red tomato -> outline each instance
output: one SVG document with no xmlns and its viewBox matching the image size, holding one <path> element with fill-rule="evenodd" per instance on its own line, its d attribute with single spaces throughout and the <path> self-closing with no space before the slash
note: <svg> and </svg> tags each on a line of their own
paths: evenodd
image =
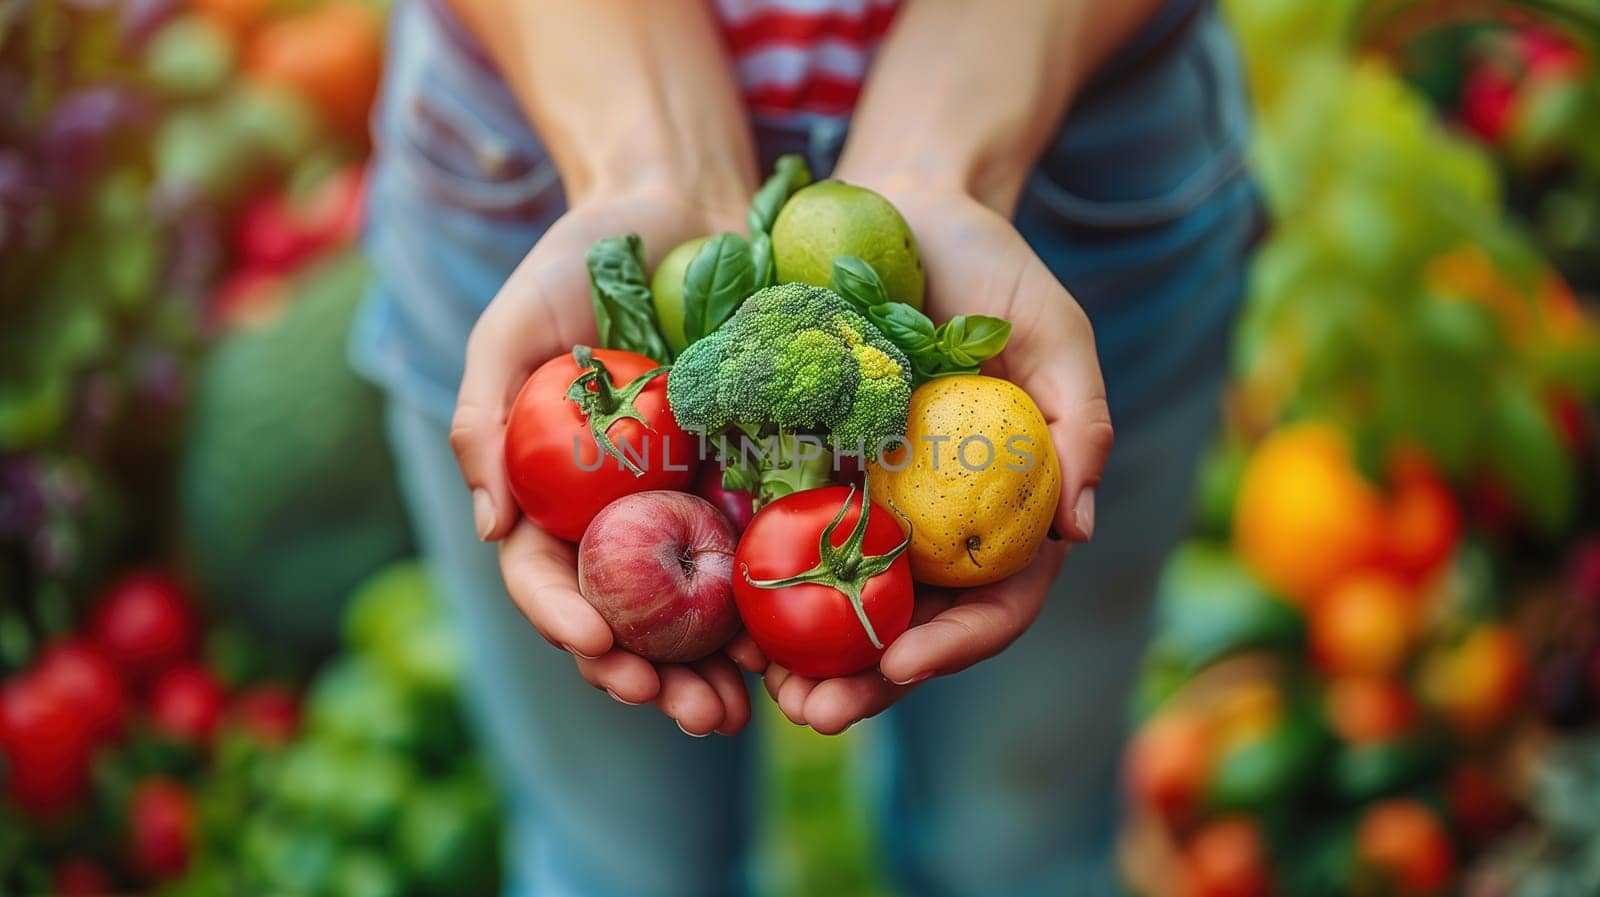
<svg viewBox="0 0 1600 897">
<path fill-rule="evenodd" d="M 1423 804 L 1407 799 L 1391 799 L 1370 807 L 1359 824 L 1356 836 L 1356 854 L 1361 866 L 1387 880 L 1388 889 L 1384 892 L 1404 896 L 1442 894 L 1455 878 L 1454 850 L 1444 826 L 1433 811 Z"/>
<path fill-rule="evenodd" d="M 7 681 L 0 689 L 0 749 L 9 797 L 22 811 L 37 816 L 57 816 L 77 805 L 88 792 L 92 744 L 87 721 L 77 713 L 65 697 L 36 675 L 27 675 Z"/>
<path fill-rule="evenodd" d="M 1273 890 L 1266 853 L 1257 821 L 1247 818 L 1238 817 L 1222 819 L 1208 824 L 1195 833 L 1185 851 L 1186 868 L 1188 875 L 1187 897 L 1265 897 Z"/>
<path fill-rule="evenodd" d="M 530 376 L 513 402 L 506 429 L 505 456 L 511 491 L 525 515 L 551 535 L 576 543 L 598 511 L 622 496 L 649 490 L 687 491 L 698 467 L 698 439 L 679 428 L 667 404 L 665 373 L 638 384 L 637 379 L 659 366 L 652 360 L 636 353 L 603 349 L 591 350 L 598 369 L 581 366 L 574 354 L 590 351 L 582 348 L 547 361 Z M 568 389 L 581 377 L 589 377 L 587 410 L 568 397 Z M 611 441 L 638 473 L 626 468 L 619 456 L 603 456 L 596 431 Z M 631 404 L 643 421 L 618 416 Z"/>
<path fill-rule="evenodd" d="M 90 624 L 91 635 L 126 674 L 137 679 L 144 679 L 161 672 L 191 655 L 197 639 L 196 622 L 181 587 L 168 575 L 153 571 L 130 573 L 108 589 Z"/>
<path fill-rule="evenodd" d="M 105 869 L 89 858 L 77 857 L 63 860 L 54 867 L 51 878 L 53 897 L 101 897 L 113 893 L 113 883 Z"/>
<path fill-rule="evenodd" d="M 128 698 L 117 668 L 101 649 L 87 640 L 77 639 L 59 643 L 46 650 L 37 663 L 36 674 L 58 694 L 87 725 L 91 738 L 100 743 L 119 740 L 125 728 Z"/>
<path fill-rule="evenodd" d="M 181 874 L 187 866 L 194 823 L 194 809 L 188 791 L 175 781 L 159 777 L 145 780 L 136 785 L 130 799 L 128 815 L 129 822 L 130 854 L 136 868 L 152 881 L 168 880 Z"/>
<path fill-rule="evenodd" d="M 269 745 L 283 745 L 292 739 L 299 725 L 299 704 L 293 693 L 284 687 L 276 685 L 260 685 L 245 691 L 235 699 L 230 710 L 230 717 L 246 734 L 259 743 Z"/>
<path fill-rule="evenodd" d="M 189 664 L 173 668 L 152 683 L 149 699 L 149 709 L 155 729 L 172 740 L 187 744 L 207 744 L 216 731 L 221 720 L 226 700 L 225 690 L 215 676 L 201 666 Z"/>
<path fill-rule="evenodd" d="M 832 486 L 794 493 L 773 502 L 758 512 L 743 535 L 735 554 L 734 594 L 739 613 L 750 635 L 772 661 L 797 674 L 820 679 L 851 675 L 875 666 L 885 647 L 905 631 L 912 616 L 914 593 L 909 561 L 901 549 L 907 540 L 892 512 L 872 502 L 864 535 L 855 540 L 853 530 L 862 512 L 862 498 L 854 487 Z M 784 580 L 811 572 L 828 579 L 821 557 L 822 540 L 829 527 L 828 543 L 848 565 L 853 541 L 854 560 L 897 554 L 882 572 L 843 585 L 859 589 L 861 607 L 880 643 L 875 646 L 850 599 L 837 587 L 818 580 L 767 589 L 751 582 Z M 848 502 L 848 508 L 836 527 L 832 522 Z"/>
<path fill-rule="evenodd" d="M 1390 465 L 1394 487 L 1386 507 L 1384 555 L 1390 569 L 1406 580 L 1415 583 L 1423 582 L 1442 567 L 1455 553 L 1462 529 L 1461 513 L 1446 484 L 1425 456 L 1418 453 L 1404 453 Z"/>
</svg>

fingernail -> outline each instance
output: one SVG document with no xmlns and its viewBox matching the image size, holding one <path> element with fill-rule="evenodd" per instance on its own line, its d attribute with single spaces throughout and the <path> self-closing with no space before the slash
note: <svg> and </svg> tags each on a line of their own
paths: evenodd
<svg viewBox="0 0 1600 897">
<path fill-rule="evenodd" d="M 1059 531 L 1052 525 L 1047 532 L 1047 536 L 1050 540 L 1059 542 L 1063 540 L 1063 538 Z"/>
<path fill-rule="evenodd" d="M 933 675 L 933 671 L 923 671 L 903 681 L 891 680 L 895 685 L 904 687 L 919 683 L 929 678 Z"/>
<path fill-rule="evenodd" d="M 639 706 L 640 702 L 629 701 L 621 697 L 614 691 L 608 688 L 605 690 L 608 695 L 618 702 L 628 706 Z"/>
<path fill-rule="evenodd" d="M 488 541 L 495 524 L 495 511 L 493 499 L 484 488 L 473 489 L 472 499 L 474 518 L 478 537 L 483 541 Z"/>
<path fill-rule="evenodd" d="M 1075 522 L 1085 542 L 1093 537 L 1095 518 L 1095 487 L 1091 486 L 1081 491 L 1075 510 Z"/>
<path fill-rule="evenodd" d="M 561 643 L 556 646 L 560 649 L 581 658 L 588 660 L 593 660 L 597 659 L 602 655 L 588 655 L 578 651 L 568 645 Z"/>
<path fill-rule="evenodd" d="M 694 738 L 703 738 L 708 737 L 709 733 L 698 734 L 690 732 L 683 727 L 682 723 L 675 720 L 675 723 L 680 730 L 684 734 Z"/>
</svg>

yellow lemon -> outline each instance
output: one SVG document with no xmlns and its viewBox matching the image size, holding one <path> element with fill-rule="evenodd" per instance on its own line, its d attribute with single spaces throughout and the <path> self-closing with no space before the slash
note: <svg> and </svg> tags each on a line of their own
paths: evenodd
<svg viewBox="0 0 1600 897">
<path fill-rule="evenodd" d="M 778 282 L 800 282 L 822 287 L 829 287 L 835 257 L 856 256 L 870 264 L 883 282 L 888 298 L 920 309 L 923 303 L 924 273 L 913 234 L 901 214 L 887 199 L 871 190 L 834 180 L 815 183 L 796 192 L 783 206 L 773 225 L 772 238 L 775 269 Z"/>
<path fill-rule="evenodd" d="M 914 578 L 930 585 L 964 588 L 996 582 L 1028 566 L 1049 530 L 1061 491 L 1061 471 L 1043 415 L 1027 393 L 1007 380 L 978 375 L 958 375 L 934 379 L 915 390 L 911 398 L 906 442 L 869 466 L 872 497 L 898 510 L 911 524 L 912 536 L 908 553 Z"/>
</svg>

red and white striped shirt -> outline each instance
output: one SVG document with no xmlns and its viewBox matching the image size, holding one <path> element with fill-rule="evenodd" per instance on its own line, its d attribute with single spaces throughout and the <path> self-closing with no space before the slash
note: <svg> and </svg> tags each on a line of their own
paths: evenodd
<svg viewBox="0 0 1600 897">
<path fill-rule="evenodd" d="M 725 38 L 730 49 L 747 104 L 755 114 L 784 117 L 798 115 L 845 117 L 854 109 L 873 54 L 892 24 L 899 0 L 714 0 Z"/>
</svg>

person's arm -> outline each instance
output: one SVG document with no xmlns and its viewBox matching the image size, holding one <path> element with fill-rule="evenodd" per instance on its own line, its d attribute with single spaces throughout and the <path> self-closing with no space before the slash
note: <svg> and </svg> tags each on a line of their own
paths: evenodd
<svg viewBox="0 0 1600 897">
<path fill-rule="evenodd" d="M 889 191 L 941 189 L 968 194 L 1008 218 L 1032 165 L 1057 131 L 1071 99 L 1094 70 L 1160 8 L 1165 0 L 1023 0 L 998 6 L 978 0 L 908 0 L 873 63 L 838 169 L 841 177 Z"/>
<path fill-rule="evenodd" d="M 977 0 L 908 0 L 868 76 L 835 176 L 880 191 L 899 207 L 916 235 L 927 277 L 926 309 L 937 322 L 959 314 L 983 313 L 1007 318 L 1015 324 L 1009 346 L 983 369 L 1021 385 L 1042 409 L 1060 460 L 1063 482 L 1053 530 L 1070 542 L 1089 541 L 1095 526 L 1095 491 L 1112 445 L 1112 426 L 1089 320 L 1009 221 L 1028 174 L 1059 126 L 1071 99 L 1093 70 L 1154 12 L 1161 0 L 1030 0 L 998 5 Z M 765 677 L 768 690 L 789 719 L 829 734 L 879 712 L 930 676 L 951 674 L 1003 651 L 1032 624 L 1067 553 L 1063 542 L 1049 541 L 1029 568 L 1000 583 L 959 593 L 936 590 L 919 594 L 914 625 L 888 647 L 876 671 L 820 682 L 772 668 Z"/>
<path fill-rule="evenodd" d="M 538 241 L 481 315 L 471 334 L 450 439 L 470 492 L 478 535 L 498 543 L 502 575 L 511 600 L 547 640 L 573 654 L 584 679 L 626 704 L 652 703 L 692 734 L 737 731 L 751 714 L 741 676 L 728 658 L 719 654 L 692 665 L 656 665 L 614 646 L 609 626 L 578 592 L 574 546 L 555 539 L 521 516 L 508 487 L 503 457 L 506 410 L 529 372 L 550 358 L 597 339 L 584 256 L 596 238 L 638 232 L 652 262 L 686 239 L 744 226 L 744 208 L 754 184 L 754 151 L 730 65 L 704 4 L 682 0 L 644 5 L 628 0 L 455 0 L 458 14 L 488 48 L 550 154 L 560 174 L 569 209 Z"/>
<path fill-rule="evenodd" d="M 616 193 L 655 188 L 693 191 L 713 202 L 742 204 L 755 180 L 755 160 L 749 128 L 729 57 L 721 42 L 709 4 L 679 0 L 642 5 L 632 0 L 517 0 L 449 0 L 459 16 L 483 43 L 525 110 L 560 173 L 569 203 L 576 206 L 592 193 Z"/>
</svg>

